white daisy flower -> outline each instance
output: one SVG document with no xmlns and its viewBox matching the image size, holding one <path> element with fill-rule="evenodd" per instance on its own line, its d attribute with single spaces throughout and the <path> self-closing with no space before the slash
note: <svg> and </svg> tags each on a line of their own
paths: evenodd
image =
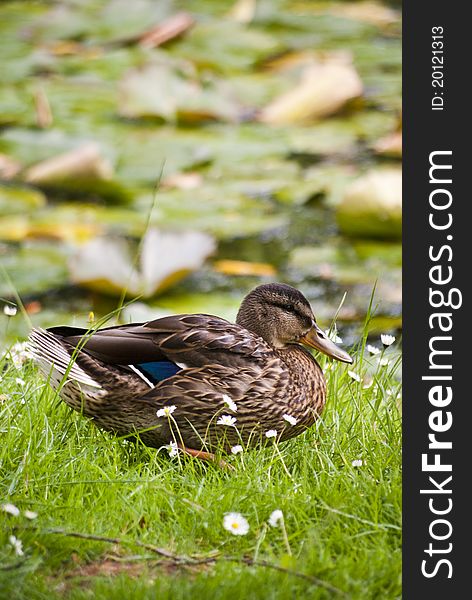
<svg viewBox="0 0 472 600">
<path fill-rule="evenodd" d="M 24 363 L 28 360 L 33 359 L 33 354 L 28 350 L 28 346 L 27 342 L 17 342 L 9 349 L 2 353 L 1 357 L 7 357 L 7 359 L 11 360 L 16 368 L 21 368 Z"/>
<path fill-rule="evenodd" d="M 26 384 L 25 380 L 21 379 L 23 378 L 16 377 L 15 380 L 16 384 L 22 387 Z"/>
<path fill-rule="evenodd" d="M 378 363 L 381 367 L 385 367 L 389 365 L 389 360 L 387 358 L 383 357 L 384 358 L 378 359 Z"/>
<path fill-rule="evenodd" d="M 23 556 L 24 554 L 21 540 L 20 540 L 13 535 L 9 536 L 9 542 L 12 547 L 14 550 L 16 555 L 19 556 Z"/>
<path fill-rule="evenodd" d="M 17 308 L 15 305 L 7 304 L 3 306 L 3 311 L 6 316 L 11 317 L 15 316 L 17 313 Z"/>
<path fill-rule="evenodd" d="M 236 445 L 231 448 L 231 453 L 235 455 L 243 452 L 243 447 L 240 445 Z"/>
<path fill-rule="evenodd" d="M 36 512 L 28 510 L 25 510 L 23 514 L 27 519 L 32 520 L 36 519 L 38 515 Z"/>
<path fill-rule="evenodd" d="M 369 379 L 363 386 L 362 385 L 363 389 L 370 389 L 372 386 L 374 382 L 374 380 L 373 379 Z"/>
<path fill-rule="evenodd" d="M 365 346 L 367 350 L 371 355 L 375 355 L 379 353 L 380 351 L 380 349 L 375 346 L 369 344 Z"/>
<path fill-rule="evenodd" d="M 166 406 L 156 412 L 157 417 L 170 417 L 175 410 L 176 410 L 176 406 L 174 405 L 170 405 L 172 406 Z"/>
<path fill-rule="evenodd" d="M 246 535 L 249 530 L 249 524 L 245 517 L 239 513 L 232 512 L 225 515 L 223 521 L 223 527 L 234 535 Z"/>
<path fill-rule="evenodd" d="M 217 425 L 234 426 L 236 422 L 236 418 L 232 416 L 228 415 L 223 415 L 219 417 L 217 421 Z"/>
<path fill-rule="evenodd" d="M 361 377 L 356 373 L 354 371 L 348 370 L 348 375 L 354 380 L 358 382 L 362 381 L 361 380 Z"/>
<path fill-rule="evenodd" d="M 166 449 L 169 455 L 169 457 L 175 457 L 178 453 L 178 446 L 176 442 L 172 441 L 170 441 L 168 445 L 165 446 Z"/>
<path fill-rule="evenodd" d="M 280 524 L 279 523 L 283 521 L 283 512 L 279 509 L 277 509 L 272 512 L 269 518 L 268 522 L 271 527 L 276 527 Z"/>
<path fill-rule="evenodd" d="M 237 412 L 237 404 L 233 401 L 229 395 L 225 394 L 223 396 L 223 400 L 228 407 L 228 408 L 234 412 Z"/>
<path fill-rule="evenodd" d="M 13 516 L 19 516 L 20 512 L 20 510 L 14 505 L 10 503 L 5 503 L 0 506 L 0 509 L 5 512 Z"/>
<path fill-rule="evenodd" d="M 294 417 L 288 414 L 283 414 L 283 419 L 293 426 L 297 424 L 298 420 Z"/>
<path fill-rule="evenodd" d="M 381 341 L 383 345 L 387 347 L 393 344 L 394 343 L 396 338 L 394 336 L 386 334 L 381 334 Z"/>
<path fill-rule="evenodd" d="M 273 429 L 271 429 L 265 432 L 265 436 L 268 438 L 273 438 L 277 437 L 277 430 Z"/>
<path fill-rule="evenodd" d="M 357 467 L 363 466 L 364 463 L 363 462 L 361 459 L 356 459 L 352 461 L 352 466 Z"/>
</svg>

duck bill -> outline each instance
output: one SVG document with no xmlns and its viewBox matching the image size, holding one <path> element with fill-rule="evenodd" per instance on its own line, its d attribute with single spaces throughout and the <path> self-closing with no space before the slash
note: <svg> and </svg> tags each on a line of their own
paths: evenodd
<svg viewBox="0 0 472 600">
<path fill-rule="evenodd" d="M 317 324 L 314 324 L 312 328 L 308 331 L 306 335 L 300 339 L 301 343 L 317 350 L 323 353 L 329 357 L 339 361 L 351 364 L 353 361 L 349 354 L 340 348 L 332 341 L 328 337 L 318 326 Z"/>
</svg>

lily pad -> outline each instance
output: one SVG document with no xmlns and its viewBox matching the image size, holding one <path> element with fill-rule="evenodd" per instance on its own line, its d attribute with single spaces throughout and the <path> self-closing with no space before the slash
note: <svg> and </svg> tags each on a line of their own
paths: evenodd
<svg viewBox="0 0 472 600">
<path fill-rule="evenodd" d="M 22 90 L 9 87 L 0 87 L 0 126 L 8 126 L 20 124 L 33 124 L 32 98 Z"/>
<path fill-rule="evenodd" d="M 3 217 L 0 222 L 0 239 L 11 241 L 21 241 L 25 239 L 48 238 L 76 243 L 84 242 L 106 233 L 131 236 L 139 238 L 145 229 L 149 207 L 141 213 L 133 209 L 124 207 L 107 207 L 89 203 L 76 202 L 70 203 L 50 204 L 37 211 L 31 213 L 11 214 Z"/>
<path fill-rule="evenodd" d="M 200 313 L 213 314 L 234 322 L 240 305 L 243 294 L 237 293 L 231 293 L 218 291 L 210 294 L 206 293 L 172 293 L 162 296 L 159 300 L 158 308 L 162 309 L 166 309 L 178 314 L 181 313 Z"/>
<path fill-rule="evenodd" d="M 123 239 L 97 238 L 78 248 L 70 262 L 71 277 L 74 282 L 90 289 L 112 295 L 142 296 L 149 297 L 158 294 L 201 266 L 206 258 L 215 250 L 214 240 L 205 234 L 191 231 L 179 233 L 166 232 L 155 229 L 149 229 L 143 239 L 134 259 L 130 247 Z"/>
<path fill-rule="evenodd" d="M 99 146 L 94 143 L 88 143 L 68 152 L 50 158 L 28 168 L 23 175 L 24 180 L 28 183 L 34 184 L 47 190 L 56 190 L 82 196 L 100 196 L 112 201 L 126 201 L 130 199 L 130 192 L 120 184 L 112 179 L 113 173 L 112 165 L 101 153 Z"/>
<path fill-rule="evenodd" d="M 276 192 L 275 197 L 281 202 L 300 205 L 305 204 L 311 200 L 322 197 L 324 205 L 331 206 L 336 205 L 339 201 L 346 187 L 355 175 L 353 167 L 349 164 L 345 165 L 330 164 L 313 167 L 306 170 L 300 180 L 288 184 Z"/>
<path fill-rule="evenodd" d="M 69 151 L 83 144 L 85 140 L 82 138 L 73 137 L 69 135 L 62 130 L 53 128 L 48 130 L 33 130 L 21 127 L 13 127 L 6 130 L 0 134 L 0 148 L 25 165 L 29 166 L 35 163 L 45 160 L 61 153 Z"/>
<path fill-rule="evenodd" d="M 212 69 L 218 72 L 226 74 L 245 71 L 259 62 L 281 51 L 285 48 L 276 37 L 254 27 L 250 28 L 233 20 L 218 19 L 204 23 L 199 23 L 181 42 L 170 49 L 171 54 L 193 61 L 201 69 Z"/>
<path fill-rule="evenodd" d="M 358 138 L 358 134 L 350 119 L 332 119 L 319 122 L 313 125 L 297 126 L 293 126 L 287 130 L 289 149 L 292 154 L 299 155 L 312 155 L 316 157 L 331 155 L 336 155 L 342 153 L 351 153 L 355 151 Z"/>
<path fill-rule="evenodd" d="M 2 59 L 2 84 L 22 82 L 39 67 L 43 66 L 48 59 L 44 52 L 32 46 L 26 34 L 36 19 L 48 11 L 46 7 L 35 1 L 25 1 L 20 3 L 16 2 L 0 2 L 0 55 Z"/>
<path fill-rule="evenodd" d="M 290 254 L 289 261 L 289 267 L 301 273 L 305 276 L 314 277 L 319 277 L 323 279 L 335 279 L 335 267 L 340 261 L 345 260 L 340 250 L 333 244 L 320 246 L 303 246 L 294 248 Z"/>
<path fill-rule="evenodd" d="M 26 212 L 30 212 L 43 207 L 46 203 L 46 197 L 39 191 L 26 187 L 8 186 L 0 185 L 0 216 L 11 214 L 22 214 Z"/>
<path fill-rule="evenodd" d="M 104 4 L 101 0 L 100 1 L 74 2 L 62 3 L 51 8 L 44 14 L 36 20 L 32 27 L 32 33 L 37 40 L 65 39 L 81 39 L 86 37 L 94 42 L 107 42 L 125 40 L 136 37 L 143 33 L 152 25 L 169 15 L 171 11 L 171 3 L 166 0 L 157 3 L 150 0 L 135 0 L 131 3 L 126 0 L 111 0 Z"/>
<path fill-rule="evenodd" d="M 342 231 L 350 235 L 361 237 L 371 237 L 387 239 L 397 239 L 401 237 L 402 217 L 402 181 L 401 170 L 397 168 L 372 170 L 352 183 L 346 190 L 342 201 L 339 205 L 337 211 L 337 220 Z"/>
<path fill-rule="evenodd" d="M 176 71 L 174 67 L 166 63 L 153 64 L 128 72 L 121 83 L 120 88 L 121 95 L 119 105 L 120 115 L 131 118 L 148 117 L 158 117 L 166 121 L 174 122 L 178 120 L 190 122 L 205 120 L 222 120 L 235 121 L 240 111 L 239 106 L 230 95 L 227 87 L 217 80 L 208 80 L 203 86 L 195 79 L 191 79 Z"/>
<path fill-rule="evenodd" d="M 151 216 L 151 223 L 157 227 L 163 224 L 177 230 L 186 230 L 191 222 L 193 228 L 207 232 L 219 239 L 245 237 L 282 227 L 288 223 L 288 216 L 275 211 L 272 203 L 253 198 L 248 198 L 235 188 L 238 184 L 227 184 L 214 182 L 191 191 L 174 189 L 158 191 L 156 198 L 156 207 Z M 138 205 L 149 208 L 149 197 L 141 197 Z"/>
<path fill-rule="evenodd" d="M 67 270 L 67 247 L 57 244 L 32 242 L 23 244 L 19 247 L 0 246 L 0 256 L 3 267 L 13 285 L 13 290 L 9 281 L 0 274 L 0 295 L 6 297 L 12 297 L 15 291 L 21 295 L 36 293 L 63 286 L 69 282 Z"/>
</svg>

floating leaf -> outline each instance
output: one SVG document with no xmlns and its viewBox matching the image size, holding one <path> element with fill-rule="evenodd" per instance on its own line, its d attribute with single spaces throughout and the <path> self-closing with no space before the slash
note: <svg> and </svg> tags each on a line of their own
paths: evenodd
<svg viewBox="0 0 472 600">
<path fill-rule="evenodd" d="M 37 47 L 32 45 L 28 32 L 38 16 L 46 13 L 47 7 L 42 3 L 30 1 L 24 1 L 19 4 L 15 2 L 0 2 L 0 54 L 2 63 L 1 76 L 1 84 L 22 83 L 38 68 L 45 67 L 48 62 L 48 57 Z M 2 94 L 0 89 L 0 122 L 6 121 L 1 99 Z M 22 102 L 16 108 L 23 112 L 26 103 Z"/>
<path fill-rule="evenodd" d="M 151 306 L 143 302 L 132 302 L 124 307 L 122 311 L 120 320 L 125 323 L 135 322 L 145 322 L 173 314 L 171 310 L 162 308 L 157 306 Z"/>
<path fill-rule="evenodd" d="M 89 41 L 102 43 L 107 42 L 119 42 L 137 38 L 149 28 L 150 23 L 156 23 L 169 16 L 171 12 L 171 2 L 164 0 L 157 2 L 153 0 L 109 0 L 105 2 L 82 1 L 76 2 L 62 2 L 53 6 L 33 24 L 32 29 L 35 39 L 43 40 L 66 39 L 78 39 L 86 37 Z"/>
<path fill-rule="evenodd" d="M 288 220 L 288 216 L 274 210 L 273 203 L 256 198 L 250 198 L 241 191 L 240 187 L 244 182 L 231 181 L 227 183 L 223 181 L 217 181 L 194 189 L 191 193 L 181 189 L 159 190 L 157 194 L 157 208 L 151 216 L 151 223 L 158 227 L 164 223 L 175 230 L 184 230 L 188 228 L 188 224 L 192 222 L 192 227 L 198 230 L 203 230 L 210 233 L 218 239 L 245 237 L 278 228 L 286 224 Z M 144 211 L 149 208 L 149 198 L 142 198 L 140 205 Z"/>
<path fill-rule="evenodd" d="M 337 210 L 337 220 L 342 231 L 351 235 L 363 237 L 396 238 L 401 237 L 402 223 L 402 174 L 400 168 L 390 168 L 372 170 L 348 186 Z"/>
<path fill-rule="evenodd" d="M 80 242 L 96 236 L 101 233 L 103 229 L 101 225 L 84 221 L 77 220 L 66 222 L 39 218 L 30 219 L 25 215 L 13 215 L 2 218 L 0 222 L 0 239 L 13 242 L 20 241 L 27 239 L 44 238 L 48 238 L 72 242 Z"/>
<path fill-rule="evenodd" d="M 21 295 L 36 293 L 64 286 L 68 281 L 66 261 L 67 261 L 67 247 L 61 245 L 46 243 L 31 242 L 24 244 L 18 248 L 8 246 L 4 250 L 0 246 L 0 260 L 9 278 L 13 282 L 14 290 L 9 283 L 0 276 L 0 295 L 10 297 L 15 291 Z"/>
<path fill-rule="evenodd" d="M 25 174 L 25 179 L 28 183 L 51 185 L 63 184 L 67 180 L 76 178 L 106 180 L 111 179 L 113 172 L 110 162 L 101 155 L 99 146 L 94 143 L 89 143 L 64 154 L 48 159 L 29 168 Z"/>
<path fill-rule="evenodd" d="M 199 23 L 181 42 L 169 50 L 172 54 L 193 62 L 201 69 L 211 69 L 224 74 L 228 74 L 247 70 L 259 62 L 284 50 L 286 45 L 280 43 L 276 37 L 254 27 L 249 27 L 231 20 L 220 19 L 211 22 Z"/>
<path fill-rule="evenodd" d="M 38 127 L 43 128 L 47 128 L 51 126 L 53 122 L 53 118 L 49 101 L 44 88 L 40 87 L 36 91 L 34 95 L 34 100 L 36 116 L 36 122 Z"/>
<path fill-rule="evenodd" d="M 276 125 L 302 122 L 308 120 L 318 119 L 334 113 L 344 106 L 346 102 L 361 95 L 363 90 L 362 83 L 356 71 L 352 65 L 339 61 L 331 61 L 307 67 L 303 72 L 300 83 L 292 90 L 277 98 L 262 111 L 259 118 L 263 122 Z"/>
<path fill-rule="evenodd" d="M 332 242 L 330 245 L 314 246 L 302 246 L 294 248 L 291 252 L 289 258 L 289 266 L 305 276 L 314 277 L 318 277 L 322 279 L 334 280 L 336 265 L 344 259 L 342 253 Z"/>
<path fill-rule="evenodd" d="M 167 310 L 173 313 L 203 313 L 217 315 L 230 321 L 234 321 L 236 317 L 241 301 L 241 293 L 214 291 L 211 294 L 198 292 L 194 293 L 183 293 L 180 291 L 171 291 L 159 298 L 158 308 L 161 310 Z"/>
<path fill-rule="evenodd" d="M 203 184 L 203 177 L 200 173 L 196 172 L 188 172 L 184 173 L 176 173 L 164 178 L 161 184 L 161 189 L 172 188 L 183 190 L 190 190 L 195 189 L 199 187 Z"/>
<path fill-rule="evenodd" d="M 20 162 L 4 154 L 0 154 L 0 179 L 7 180 L 14 178 L 21 170 L 22 167 Z"/>
<path fill-rule="evenodd" d="M 186 77 L 173 66 L 167 63 L 148 65 L 142 68 L 129 71 L 122 81 L 120 87 L 120 94 L 119 111 L 121 115 L 129 118 L 152 117 L 158 117 L 166 121 L 184 120 L 182 121 L 222 120 L 233 121 L 237 119 L 240 111 L 239 105 L 232 99 L 228 89 L 219 80 L 208 80 L 203 87 L 195 78 Z"/>
<path fill-rule="evenodd" d="M 40 191 L 25 187 L 17 187 L 0 185 L 0 215 L 17 214 L 23 214 L 42 207 L 46 204 L 46 197 Z"/>
<path fill-rule="evenodd" d="M 348 165 L 320 165 L 305 170 L 302 177 L 297 181 L 287 182 L 287 184 L 275 192 L 274 196 L 279 201 L 296 205 L 301 205 L 313 200 L 322 198 L 325 205 L 333 205 L 337 203 L 348 182 L 352 180 L 355 172 L 352 166 Z"/>
<path fill-rule="evenodd" d="M 140 46 L 144 48 L 154 48 L 162 45 L 169 41 L 181 36 L 191 28 L 195 22 L 193 18 L 189 13 L 183 12 L 179 12 L 150 29 L 140 36 L 139 41 Z"/>
<path fill-rule="evenodd" d="M 255 276 L 259 276 L 272 277 L 276 275 L 276 269 L 270 264 L 266 263 L 252 262 L 236 260 L 223 259 L 215 262 L 213 266 L 216 271 L 228 275 Z"/>
<path fill-rule="evenodd" d="M 398 12 L 384 5 L 375 2 L 367 1 L 360 2 L 338 3 L 328 6 L 327 12 L 334 15 L 367 23 L 383 28 L 399 22 L 400 16 Z"/>
<path fill-rule="evenodd" d="M 232 19 L 240 23 L 250 23 L 254 18 L 257 4 L 257 0 L 236 0 L 228 15 Z"/>
<path fill-rule="evenodd" d="M 402 133 L 399 131 L 391 134 L 385 137 L 380 139 L 374 146 L 375 151 L 379 154 L 393 158 L 402 158 Z"/>
<path fill-rule="evenodd" d="M 124 292 L 129 296 L 139 296 L 150 297 L 173 285 L 191 272 L 201 267 L 204 261 L 215 249 L 215 243 L 211 237 L 202 233 L 189 231 L 180 233 L 165 232 L 150 228 L 146 234 L 139 250 L 137 266 L 133 260 L 130 246 L 123 239 L 109 238 L 98 238 L 80 247 L 70 261 L 71 278 L 74 282 L 94 290 L 111 295 L 119 295 Z"/>
<path fill-rule="evenodd" d="M 28 168 L 23 175 L 25 181 L 47 189 L 54 189 L 62 192 L 66 191 L 81 195 L 93 194 L 104 197 L 110 200 L 120 201 L 129 200 L 130 194 L 124 187 L 112 179 L 113 169 L 109 160 L 102 155 L 99 145 L 95 143 L 89 143 L 67 152 L 47 159 Z"/>
</svg>

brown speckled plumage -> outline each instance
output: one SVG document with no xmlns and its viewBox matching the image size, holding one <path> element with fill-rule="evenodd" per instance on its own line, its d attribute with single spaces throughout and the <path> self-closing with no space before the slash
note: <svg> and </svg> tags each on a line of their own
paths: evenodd
<svg viewBox="0 0 472 600">
<path fill-rule="evenodd" d="M 315 330 L 324 351 L 336 349 L 339 359 L 348 362 L 349 357 L 326 339 L 316 325 L 309 304 L 297 290 L 281 284 L 269 284 L 252 291 L 242 303 L 236 325 L 212 315 L 188 314 L 165 317 L 143 324 L 135 324 L 102 329 L 87 336 L 85 330 L 63 327 L 32 331 L 30 341 L 37 360 L 55 388 L 62 386 L 59 393 L 67 404 L 92 419 L 98 426 L 121 435 L 139 434 L 144 443 L 153 447 L 167 445 L 172 440 L 183 443 L 187 448 L 213 450 L 217 445 L 228 450 L 239 442 L 253 447 L 264 440 L 266 430 L 275 429 L 279 440 L 285 440 L 300 434 L 312 425 L 323 409 L 326 398 L 325 378 L 317 362 L 299 343 L 305 343 Z M 133 368 L 152 361 L 174 362 L 181 370 L 162 380 L 151 382 Z M 176 406 L 171 418 L 157 417 L 156 412 L 166 406 Z M 224 414 L 236 418 L 235 426 L 216 424 Z M 295 425 L 289 424 L 283 415 L 288 415 L 297 420 Z M 236 403 L 237 411 L 230 410 L 228 400 Z"/>
</svg>

